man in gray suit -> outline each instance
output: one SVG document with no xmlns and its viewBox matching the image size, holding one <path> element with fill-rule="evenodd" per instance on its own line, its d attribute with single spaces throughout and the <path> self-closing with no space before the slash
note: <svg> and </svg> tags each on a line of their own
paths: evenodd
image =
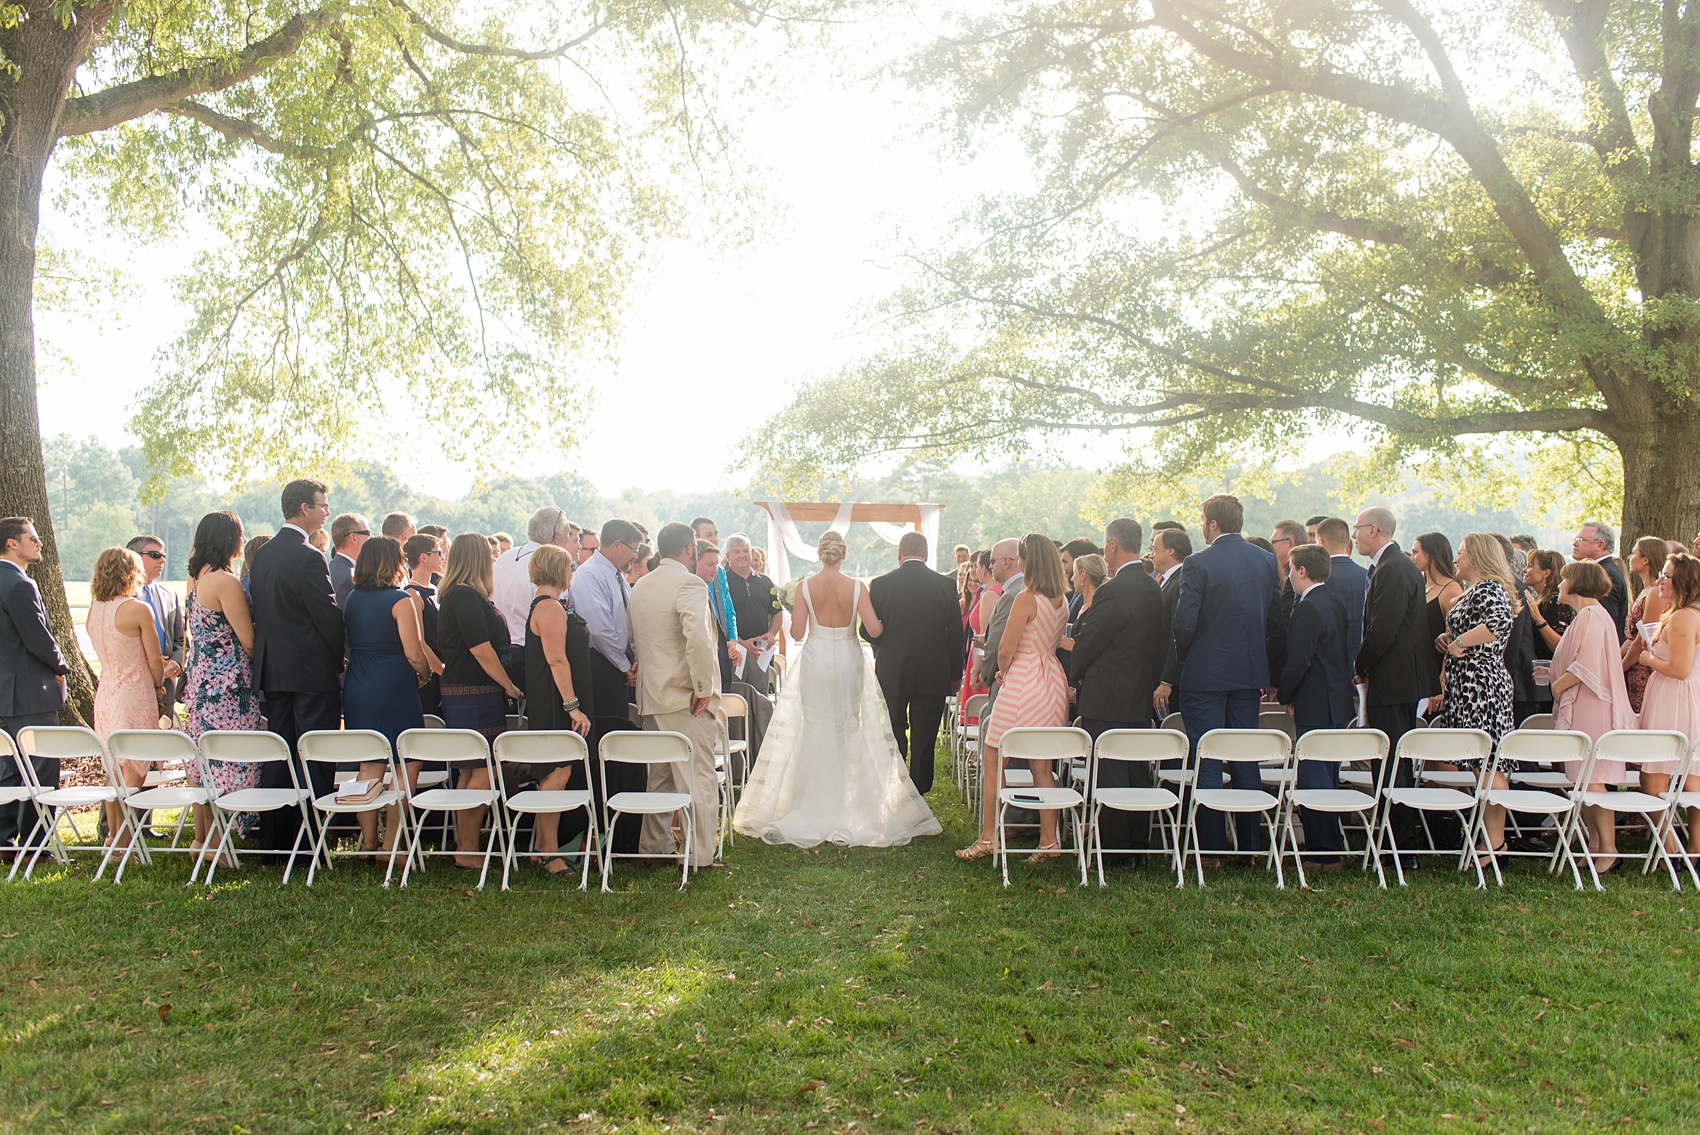
<svg viewBox="0 0 1700 1135">
<path fill-rule="evenodd" d="M 988 718 L 999 689 L 995 679 L 998 672 L 998 657 L 1001 640 L 1015 597 L 1024 589 L 1023 576 L 1019 569 L 1019 541 L 1013 537 L 997 541 L 991 550 L 992 561 L 991 570 L 994 580 L 1001 584 L 1002 591 L 986 630 L 983 656 L 979 671 L 980 682 L 988 687 L 988 700 L 981 717 L 982 722 Z"/>
<path fill-rule="evenodd" d="M 328 565 L 335 600 L 338 607 L 343 608 L 353 589 L 353 572 L 360 548 L 371 535 L 368 521 L 362 515 L 351 514 L 339 514 L 331 523 L 331 537 L 334 553 Z"/>
<path fill-rule="evenodd" d="M 32 519 L 24 517 L 0 518 L 0 728 L 15 739 L 21 728 L 58 724 L 60 710 L 66 704 L 65 677 L 70 670 L 51 632 L 38 587 L 26 573 L 27 566 L 42 559 L 41 543 Z M 0 844 L 6 855 L 12 854 L 10 846 L 25 826 L 35 826 L 34 806 L 22 804 L 0 807 Z M 53 758 L 31 758 L 37 775 L 45 786 L 59 786 L 59 761 Z M 23 783 L 21 770 L 12 759 L 0 759 L 0 787 L 17 787 Z"/>
</svg>

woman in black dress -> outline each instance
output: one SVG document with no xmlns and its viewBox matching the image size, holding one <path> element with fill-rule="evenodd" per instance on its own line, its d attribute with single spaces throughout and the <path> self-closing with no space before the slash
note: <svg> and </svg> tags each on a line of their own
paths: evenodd
<svg viewBox="0 0 1700 1135">
<path fill-rule="evenodd" d="M 560 597 L 570 585 L 574 565 L 570 556 L 557 546 L 544 545 L 531 554 L 528 575 L 536 591 L 527 620 L 524 650 L 528 730 L 571 730 L 582 736 L 588 736 L 594 711 L 588 626 Z M 535 818 L 533 845 L 542 866 L 551 874 L 565 874 L 570 869 L 559 854 L 560 813 L 539 813 Z M 587 769 L 583 761 L 555 766 L 535 765 L 530 768 L 543 778 L 537 787 L 544 792 L 587 788 Z M 568 841 L 585 831 L 582 814 L 574 813 L 569 819 Z"/>
<path fill-rule="evenodd" d="M 419 687 L 419 697 L 422 713 L 441 715 L 441 665 L 439 649 L 439 612 L 435 579 L 445 570 L 446 554 L 437 538 L 427 535 L 415 535 L 407 539 L 402 548 L 409 574 L 405 587 L 419 615 L 427 656 L 432 672 L 431 679 Z"/>
<path fill-rule="evenodd" d="M 1447 537 L 1440 533 L 1429 533 L 1415 537 L 1409 554 L 1412 562 L 1424 572 L 1429 636 L 1432 641 L 1445 632 L 1447 616 L 1453 606 L 1463 596 L 1464 588 L 1459 581 L 1452 547 Z M 1429 675 L 1428 688 L 1443 689 L 1443 658 L 1438 651 L 1423 660 Z M 1443 698 L 1431 699 L 1424 715 L 1431 719 L 1438 715 Z"/>
</svg>

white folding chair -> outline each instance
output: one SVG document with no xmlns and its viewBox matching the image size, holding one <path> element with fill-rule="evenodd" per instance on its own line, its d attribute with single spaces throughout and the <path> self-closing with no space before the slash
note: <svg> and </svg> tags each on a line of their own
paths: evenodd
<svg viewBox="0 0 1700 1135">
<path fill-rule="evenodd" d="M 1098 783 L 1104 761 L 1148 762 L 1156 769 L 1163 760 L 1184 759 L 1189 743 L 1185 733 L 1171 730 L 1118 729 L 1105 731 L 1098 738 L 1089 761 L 1087 779 L 1087 797 L 1090 808 L 1088 823 L 1090 854 L 1095 858 L 1100 886 L 1105 886 L 1101 825 L 1102 809 L 1147 813 L 1156 824 L 1176 875 L 1178 888 L 1184 886 L 1184 871 L 1179 838 L 1181 798 L 1166 787 L 1103 787 Z"/>
<path fill-rule="evenodd" d="M 615 731 L 604 735 L 597 755 L 604 771 L 602 783 L 606 784 L 606 766 L 614 763 L 639 765 L 682 764 L 686 772 L 686 792 L 623 791 L 605 798 L 601 830 L 610 833 L 602 854 L 602 891 L 610 891 L 609 881 L 614 858 L 666 858 L 642 853 L 616 853 L 612 847 L 611 835 L 619 815 L 666 815 L 683 812 L 684 845 L 677 855 L 681 864 L 681 891 L 688 885 L 697 819 L 694 814 L 694 758 L 690 739 L 681 733 L 668 731 Z"/>
<path fill-rule="evenodd" d="M 1260 789 L 1200 788 L 1195 782 L 1190 797 L 1184 830 L 1186 843 L 1193 849 L 1198 886 L 1204 886 L 1202 848 L 1197 819 L 1198 808 L 1205 807 L 1224 813 L 1225 823 L 1229 815 L 1258 814 L 1269 829 L 1270 847 L 1268 854 L 1276 872 L 1278 888 L 1284 888 L 1284 878 L 1280 861 L 1276 820 L 1284 793 L 1284 783 L 1279 780 Z M 1288 761 L 1291 753 L 1291 739 L 1284 731 L 1260 729 L 1212 729 L 1199 738 L 1196 760 L 1215 759 L 1226 765 L 1248 763 L 1260 766 L 1269 761 Z M 1265 853 L 1236 848 L 1211 851 L 1212 858 L 1224 855 L 1255 856 Z"/>
<path fill-rule="evenodd" d="M 998 790 L 994 832 L 994 853 L 1001 867 L 1005 886 L 1009 885 L 1008 863 L 1011 852 L 1030 855 L 1041 853 L 1039 848 L 1012 849 L 1008 847 L 1006 813 L 1011 808 L 1058 813 L 1059 844 L 1064 838 L 1064 819 L 1072 821 L 1074 842 L 1082 887 L 1087 883 L 1087 863 L 1083 796 L 1073 788 L 1032 786 L 1030 778 L 1027 786 L 1005 786 Z M 1067 762 L 1092 753 L 1092 739 L 1084 730 L 1070 727 L 1029 728 L 1017 727 L 1004 732 L 999 757 L 1008 760 Z"/>
<path fill-rule="evenodd" d="M 600 857 L 602 847 L 592 793 L 589 789 L 544 790 L 540 788 L 513 790 L 507 785 L 507 765 L 528 766 L 584 763 L 586 784 L 589 780 L 589 752 L 584 738 L 570 730 L 533 731 L 501 733 L 495 741 L 494 760 L 500 793 L 509 822 L 503 864 L 502 890 L 508 890 L 510 873 L 517 856 L 518 829 L 521 816 L 549 814 L 558 815 L 583 809 L 588 825 L 578 854 L 581 859 L 581 890 L 587 889 L 590 864 L 593 857 Z M 571 853 L 556 851 L 566 859 Z"/>
<path fill-rule="evenodd" d="M 410 762 L 483 762 L 490 788 L 435 787 L 418 791 L 407 797 L 410 830 L 417 834 L 426 813 L 436 810 L 445 813 L 480 807 L 489 808 L 489 826 L 477 888 L 482 889 L 486 880 L 491 857 L 499 843 L 503 845 L 502 862 L 507 862 L 503 824 L 496 810 L 501 797 L 492 765 L 490 744 L 480 732 L 463 729 L 407 729 L 398 737 L 396 746 L 398 767 Z M 415 861 L 423 871 L 427 855 L 452 856 L 460 853 L 446 844 L 433 851 L 428 852 L 416 838 L 402 874 L 401 886 L 406 886 Z"/>
<path fill-rule="evenodd" d="M 119 783 L 121 760 L 148 761 L 178 766 L 179 771 L 196 764 L 198 757 L 197 745 L 186 733 L 156 729 L 114 730 L 107 739 L 109 774 Z M 179 777 L 158 786 L 145 786 L 128 792 L 118 803 L 128 814 L 133 831 L 146 832 L 140 813 L 159 809 L 176 808 L 187 814 L 195 806 L 211 806 L 213 793 L 205 781 L 199 785 L 189 784 L 184 771 Z M 205 846 L 198 849 L 178 845 L 175 835 L 169 846 L 148 848 L 143 837 L 137 836 L 125 850 L 118 863 L 113 882 L 118 884 L 130 859 L 138 850 L 146 858 L 153 852 L 178 852 L 195 854 L 195 862 L 186 885 L 193 885 L 206 852 Z M 219 834 L 223 822 L 221 814 L 212 809 L 213 836 Z"/>
<path fill-rule="evenodd" d="M 84 838 L 72 810 L 92 806 L 98 808 L 120 799 L 125 791 L 114 784 L 107 765 L 104 747 L 95 732 L 82 726 L 34 726 L 18 730 L 18 747 L 25 757 L 56 758 L 62 761 L 92 758 L 99 762 L 108 783 L 97 785 L 48 788 L 40 783 L 31 760 L 19 760 L 18 766 L 36 804 L 35 823 L 21 842 L 13 868 L 14 877 L 20 864 L 24 864 L 23 877 L 29 878 L 43 851 L 52 846 L 57 860 L 68 863 L 72 849 L 56 836 L 60 817 L 67 817 L 79 842 Z M 138 836 L 128 813 L 121 810 L 119 831 L 109 832 L 95 877 L 99 878 L 113 855 L 115 844 L 121 832 L 127 829 L 133 842 Z M 43 841 L 26 855 L 39 831 Z"/>
<path fill-rule="evenodd" d="M 297 857 L 311 830 L 311 817 L 309 813 L 310 789 L 303 787 L 286 741 L 279 735 L 263 731 L 210 731 L 202 734 L 198 744 L 202 785 L 213 786 L 209 761 L 261 766 L 280 762 L 288 772 L 290 787 L 253 787 L 211 796 L 214 812 L 219 818 L 220 836 L 217 847 L 209 850 L 204 858 L 207 868 L 204 884 L 211 886 L 217 865 L 227 850 L 238 863 L 239 857 L 232 841 L 236 814 L 294 810 L 300 814 L 300 824 L 281 882 L 287 885 Z"/>
<path fill-rule="evenodd" d="M 19 784 L 0 787 L 0 808 L 11 808 L 26 804 L 34 799 L 31 784 L 35 778 L 20 771 Z M 15 765 L 26 759 L 21 756 L 11 735 L 0 730 L 0 762 L 11 761 Z M 23 858 L 21 848 L 16 855 L 13 866 L 8 878 L 17 871 L 17 862 Z M 55 859 L 59 861 L 62 857 L 55 838 L 53 847 Z M 28 811 L 33 815 L 33 808 Z"/>
<path fill-rule="evenodd" d="M 1280 856 L 1290 854 L 1294 857 L 1300 889 L 1308 889 L 1303 864 L 1303 856 L 1338 855 L 1342 857 L 1352 853 L 1348 843 L 1339 853 L 1305 847 L 1302 853 L 1299 847 L 1297 809 L 1301 807 L 1338 816 L 1357 815 L 1362 819 L 1366 834 L 1373 830 L 1377 796 L 1349 785 L 1332 789 L 1313 789 L 1298 787 L 1298 766 L 1301 761 L 1324 762 L 1338 767 L 1352 761 L 1380 761 L 1379 768 L 1388 768 L 1389 740 L 1381 730 L 1351 728 L 1314 730 L 1298 736 L 1293 756 L 1293 778 L 1283 797 L 1279 827 L 1281 833 Z"/>
<path fill-rule="evenodd" d="M 1595 861 L 1602 854 L 1589 850 L 1583 807 L 1601 808 L 1613 814 L 1641 815 L 1652 837 L 1644 858 L 1642 873 L 1648 874 L 1656 862 L 1664 862 L 1675 890 L 1681 890 L 1680 876 L 1663 837 L 1667 833 L 1672 811 L 1677 810 L 1680 787 L 1691 766 L 1692 750 L 1684 734 L 1673 731 L 1632 729 L 1606 732 L 1594 743 L 1569 794 L 1576 806 L 1560 826 L 1558 846 L 1553 853 L 1551 870 L 1556 870 L 1561 850 L 1570 855 L 1573 868 L 1578 855 L 1587 862 L 1596 891 L 1604 890 Z M 1614 791 L 1591 791 L 1588 787 L 1598 761 L 1622 762 L 1630 764 L 1677 762 L 1677 772 L 1665 794 L 1654 795 L 1636 790 Z M 1615 857 L 1625 860 L 1631 858 L 1620 852 Z M 1582 887 L 1578 873 L 1577 886 Z"/>
<path fill-rule="evenodd" d="M 1192 761 L 1184 755 L 1180 767 L 1163 768 L 1160 765 L 1156 773 L 1156 783 L 1160 786 L 1166 786 L 1180 794 L 1184 794 L 1184 790 L 1192 785 L 1194 778 L 1194 767 Z M 1165 716 L 1161 725 L 1161 729 L 1187 735 L 1183 717 L 1179 712 L 1173 712 Z"/>
<path fill-rule="evenodd" d="M 399 787 L 402 782 L 390 743 L 383 734 L 370 730 L 315 730 L 304 734 L 298 739 L 297 750 L 304 764 L 381 764 L 383 781 L 392 786 L 381 791 L 368 802 L 354 803 L 338 796 L 338 789 L 310 801 L 320 818 L 307 884 L 311 887 L 321 860 L 330 870 L 334 856 L 355 856 L 381 854 L 369 851 L 338 849 L 330 845 L 329 838 L 332 817 L 353 816 L 396 806 L 398 831 L 387 859 L 384 886 L 388 886 L 393 875 L 397 852 L 403 855 L 404 870 L 413 853 L 407 809 L 402 807 L 403 794 Z"/>
<path fill-rule="evenodd" d="M 972 804 L 974 788 L 979 776 L 978 754 L 980 733 L 988 698 L 988 694 L 974 694 L 959 709 L 955 731 L 952 736 L 953 752 L 956 758 L 957 788 L 965 803 Z"/>
<path fill-rule="evenodd" d="M 1574 792 L 1560 793 L 1521 787 L 1494 788 L 1495 774 L 1512 763 L 1587 762 L 1591 757 L 1592 741 L 1587 734 L 1576 731 L 1518 729 L 1504 735 L 1498 743 L 1477 792 L 1478 804 L 1462 850 L 1461 870 L 1464 858 L 1475 858 L 1480 876 L 1478 845 L 1485 849 L 1497 884 L 1503 888 L 1503 878 L 1499 864 L 1500 857 L 1537 857 L 1550 860 L 1549 872 L 1556 869 L 1561 859 L 1571 866 L 1577 890 L 1583 889 L 1580 873 L 1568 843 L 1561 837 L 1552 853 L 1537 851 L 1494 850 L 1487 836 L 1487 809 L 1494 806 L 1504 807 L 1507 813 L 1550 816 L 1560 836 L 1579 810 L 1580 796 Z"/>
<path fill-rule="evenodd" d="M 1661 846 L 1676 841 L 1678 837 L 1678 824 L 1682 825 L 1684 842 L 1676 843 L 1676 854 L 1681 856 L 1697 891 L 1700 891 L 1700 874 L 1695 867 L 1700 857 L 1687 851 L 1686 838 L 1692 835 L 1691 827 L 1696 821 L 1696 814 L 1700 812 L 1700 790 L 1686 789 L 1686 776 L 1673 776 L 1666 792 L 1673 802 L 1665 815 L 1661 829 L 1652 837 Z M 1686 772 L 1690 777 L 1700 770 L 1700 744 L 1690 755 Z"/>
<path fill-rule="evenodd" d="M 1385 762 L 1379 790 L 1381 804 L 1376 836 L 1367 854 L 1376 858 L 1381 887 L 1387 887 L 1379 862 L 1383 855 L 1393 855 L 1398 883 L 1406 886 L 1400 857 L 1407 855 L 1454 855 L 1451 849 L 1434 849 L 1431 833 L 1429 848 L 1399 848 L 1393 829 L 1393 807 L 1408 807 L 1419 814 L 1427 831 L 1427 814 L 1435 811 L 1457 815 L 1463 832 L 1471 829 L 1477 802 L 1476 794 L 1493 752 L 1492 736 L 1481 730 L 1418 728 L 1401 736 L 1393 761 Z M 1410 759 L 1414 765 L 1424 761 L 1482 760 L 1482 773 L 1458 773 L 1468 781 L 1463 788 L 1430 784 L 1402 787 L 1395 785 L 1395 770 L 1400 761 Z M 1478 863 L 1478 884 L 1485 887 L 1485 881 Z"/>
</svg>

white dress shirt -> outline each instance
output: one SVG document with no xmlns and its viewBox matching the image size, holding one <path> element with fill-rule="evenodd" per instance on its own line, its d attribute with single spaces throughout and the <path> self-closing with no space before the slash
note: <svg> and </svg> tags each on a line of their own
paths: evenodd
<svg viewBox="0 0 1700 1135">
<path fill-rule="evenodd" d="M 508 626 L 510 641 L 517 646 L 524 646 L 526 625 L 535 589 L 529 578 L 529 562 L 532 555 L 541 545 L 528 541 L 511 548 L 497 557 L 492 566 L 493 580 L 491 602 Z"/>
<path fill-rule="evenodd" d="M 632 664 L 628 616 L 629 586 L 624 577 L 600 550 L 575 571 L 570 591 L 573 608 L 586 621 L 591 647 L 621 671 L 629 671 Z"/>
</svg>

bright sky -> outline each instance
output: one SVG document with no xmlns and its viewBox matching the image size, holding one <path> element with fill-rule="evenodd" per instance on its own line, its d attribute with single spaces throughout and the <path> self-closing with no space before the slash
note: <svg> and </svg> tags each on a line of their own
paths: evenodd
<svg viewBox="0 0 1700 1135">
<path fill-rule="evenodd" d="M 599 383 L 599 403 L 582 436 L 580 456 L 569 465 L 608 493 L 627 487 L 682 490 L 729 486 L 721 446 L 741 438 L 788 401 L 795 381 L 830 371 L 875 345 L 852 335 L 863 307 L 895 286 L 898 276 L 886 258 L 900 245 L 900 234 L 933 232 L 978 191 L 1023 186 L 1026 166 L 1013 149 L 997 150 L 968 166 L 940 157 L 930 135 L 938 116 L 917 111 L 911 92 L 893 80 L 832 79 L 830 68 L 802 60 L 788 67 L 789 83 L 742 122 L 746 157 L 752 166 L 769 170 L 765 191 L 777 209 L 753 245 L 722 252 L 707 243 L 668 243 L 644 253 L 615 375 Z M 152 373 L 154 353 L 178 334 L 186 316 L 161 289 L 134 295 L 123 313 L 89 320 L 42 312 L 42 431 L 94 434 L 113 445 L 128 443 L 125 430 L 135 392 Z M 45 222 L 46 239 L 90 270 L 106 255 L 61 216 Z M 418 470 L 397 466 L 414 487 L 458 496 L 470 478 L 469 471 Z M 188 249 L 147 250 L 130 258 L 131 272 L 178 268 Z M 872 73 L 874 60 L 846 70 Z M 897 38 L 890 26 L 880 29 L 885 43 Z M 917 22 L 908 29 L 917 38 L 927 33 Z"/>
</svg>

